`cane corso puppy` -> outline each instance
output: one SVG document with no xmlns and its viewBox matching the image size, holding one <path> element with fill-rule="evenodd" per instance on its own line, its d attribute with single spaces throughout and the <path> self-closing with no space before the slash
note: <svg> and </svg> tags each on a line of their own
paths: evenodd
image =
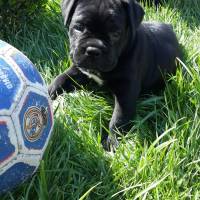
<svg viewBox="0 0 200 200">
<path fill-rule="evenodd" d="M 171 25 L 162 23 L 142 23 L 144 12 L 143 8 L 134 0 L 63 0 L 62 5 L 62 11 L 65 25 L 69 28 L 70 50 L 70 55 L 73 63 L 72 66 L 63 73 L 56 77 L 49 87 L 49 94 L 53 100 L 64 91 L 70 92 L 81 85 L 85 85 L 92 79 L 100 85 L 105 85 L 112 92 L 115 101 L 114 110 L 109 126 L 111 134 L 102 136 L 104 147 L 108 149 L 110 145 L 117 145 L 115 133 L 119 131 L 125 133 L 130 130 L 130 122 L 133 118 L 136 112 L 136 102 L 141 92 L 154 90 L 164 85 L 163 76 L 167 73 L 173 74 L 176 71 L 175 58 L 179 56 L 179 49 L 177 39 Z"/>
</svg>

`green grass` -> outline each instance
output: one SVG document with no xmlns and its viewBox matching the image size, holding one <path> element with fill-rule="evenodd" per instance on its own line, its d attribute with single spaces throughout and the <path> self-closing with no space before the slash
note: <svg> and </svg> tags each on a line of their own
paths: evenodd
<svg viewBox="0 0 200 200">
<path fill-rule="evenodd" d="M 53 103 L 55 108 L 60 104 L 55 116 L 55 125 L 53 134 L 40 167 L 35 175 L 15 190 L 0 197 L 1 200 L 33 200 L 37 199 L 46 200 L 75 200 L 80 199 L 97 200 L 124 199 L 128 200 L 139 199 L 159 200 L 200 199 L 200 37 L 200 0 L 170 0 L 156 13 L 154 8 L 145 7 L 145 20 L 162 21 L 172 23 L 185 53 L 185 57 L 176 74 L 167 85 L 165 90 L 158 96 L 152 96 L 138 99 L 137 114 L 131 132 L 121 140 L 120 147 L 113 156 L 103 151 L 100 142 L 100 135 L 103 127 L 107 127 L 112 113 L 112 100 L 106 94 L 98 92 L 78 91 L 72 94 L 66 94 Z M 5 40 L 9 42 L 21 50 L 35 63 L 47 82 L 69 66 L 67 34 L 63 26 L 58 1 L 49 1 L 46 12 L 40 13 L 35 21 L 31 24 L 25 24 L 20 31 L 10 30 Z"/>
</svg>

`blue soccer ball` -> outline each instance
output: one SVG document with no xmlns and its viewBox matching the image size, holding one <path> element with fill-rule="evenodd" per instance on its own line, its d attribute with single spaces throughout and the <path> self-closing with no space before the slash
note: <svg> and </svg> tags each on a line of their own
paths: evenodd
<svg viewBox="0 0 200 200">
<path fill-rule="evenodd" d="M 48 143 L 53 127 L 53 116 L 50 98 L 49 97 L 45 83 L 41 76 L 35 67 L 27 57 L 15 48 L 7 43 L 0 40 L 0 193 L 5 192 L 15 187 L 26 180 L 29 177 L 36 171 L 38 167 Z"/>
</svg>

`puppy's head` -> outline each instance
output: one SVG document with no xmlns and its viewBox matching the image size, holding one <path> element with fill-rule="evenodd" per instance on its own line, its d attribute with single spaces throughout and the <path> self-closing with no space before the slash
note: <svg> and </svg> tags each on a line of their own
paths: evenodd
<svg viewBox="0 0 200 200">
<path fill-rule="evenodd" d="M 118 62 L 120 55 L 124 52 L 126 47 L 131 45 L 134 38 L 135 32 L 142 20 L 144 12 L 140 5 L 133 0 L 63 0 L 62 5 L 62 12 L 65 24 L 69 27 L 70 49 L 70 54 L 75 65 L 81 68 L 86 69 L 98 70 L 100 72 L 108 72 L 114 69 Z"/>
</svg>

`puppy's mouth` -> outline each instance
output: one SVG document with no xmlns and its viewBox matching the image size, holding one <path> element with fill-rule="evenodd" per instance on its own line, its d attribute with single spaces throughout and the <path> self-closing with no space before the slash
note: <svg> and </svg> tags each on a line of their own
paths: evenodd
<svg viewBox="0 0 200 200">
<path fill-rule="evenodd" d="M 78 67 L 85 70 L 96 70 L 100 72 L 107 72 L 111 71 L 115 68 L 117 63 L 117 59 L 106 59 L 102 57 L 103 58 L 94 59 L 96 58 L 88 58 L 88 57 L 84 55 L 79 55 L 81 56 L 73 56 L 73 58 L 72 59 L 74 64 Z"/>
</svg>

